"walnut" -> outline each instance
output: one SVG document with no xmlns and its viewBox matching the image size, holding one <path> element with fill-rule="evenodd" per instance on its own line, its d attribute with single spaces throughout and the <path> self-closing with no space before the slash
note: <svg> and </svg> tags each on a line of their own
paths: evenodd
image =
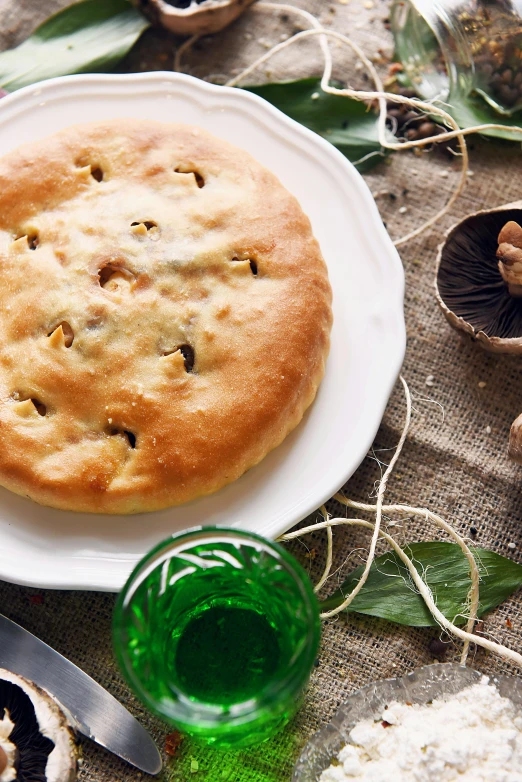
<svg viewBox="0 0 522 782">
<path fill-rule="evenodd" d="M 522 228 L 516 221 L 509 221 L 503 227 L 498 237 L 499 246 L 496 255 L 500 272 L 505 282 L 507 283 L 510 294 L 516 297 L 522 297 Z"/>
</svg>

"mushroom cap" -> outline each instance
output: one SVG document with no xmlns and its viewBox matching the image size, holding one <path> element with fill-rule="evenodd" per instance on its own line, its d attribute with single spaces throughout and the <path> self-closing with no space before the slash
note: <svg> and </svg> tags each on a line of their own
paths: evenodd
<svg viewBox="0 0 522 782">
<path fill-rule="evenodd" d="M 25 678 L 0 668 L 0 724 L 3 728 L 1 739 L 3 748 L 8 757 L 8 763 L 0 778 L 20 782 L 74 782 L 77 775 L 78 750 L 75 735 L 67 717 L 55 699 L 45 691 Z M 11 750 L 14 744 L 16 751 L 16 760 Z"/>
<path fill-rule="evenodd" d="M 510 221 L 522 223 L 522 202 L 516 202 L 492 210 L 479 212 L 469 216 L 449 230 L 438 252 L 435 286 L 438 301 L 449 323 L 458 330 L 470 336 L 483 348 L 492 352 L 522 354 L 522 299 L 512 296 L 499 270 L 497 258 L 498 238 L 503 227 Z"/>
<path fill-rule="evenodd" d="M 188 6 L 184 8 L 175 6 L 175 0 L 170 3 L 165 0 L 131 0 L 154 24 L 159 25 L 172 32 L 182 36 L 203 35 L 215 33 L 232 23 L 255 0 L 192 0 Z"/>
</svg>

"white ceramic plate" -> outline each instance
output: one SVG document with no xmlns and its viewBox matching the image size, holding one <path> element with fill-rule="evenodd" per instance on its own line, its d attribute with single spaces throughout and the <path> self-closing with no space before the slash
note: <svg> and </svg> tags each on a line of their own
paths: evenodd
<svg viewBox="0 0 522 782">
<path fill-rule="evenodd" d="M 70 513 L 42 507 L 0 488 L 0 579 L 47 588 L 81 588 L 114 591 L 120 589 L 134 564 L 150 547 L 174 531 L 196 525 L 223 524 L 237 526 L 275 538 L 329 499 L 355 471 L 369 449 L 403 360 L 406 339 L 403 312 L 404 277 L 401 262 L 383 226 L 371 194 L 355 168 L 330 144 L 290 119 L 258 97 L 241 90 L 215 86 L 183 75 L 159 72 L 135 75 L 83 75 L 54 79 L 23 89 L 0 101 L 0 155 L 76 123 L 122 117 L 193 123 L 244 149 L 274 172 L 298 199 L 309 218 L 326 260 L 334 293 L 334 325 L 326 375 L 315 402 L 298 428 L 257 467 L 215 495 L 175 508 L 144 515 L 119 517 Z"/>
</svg>

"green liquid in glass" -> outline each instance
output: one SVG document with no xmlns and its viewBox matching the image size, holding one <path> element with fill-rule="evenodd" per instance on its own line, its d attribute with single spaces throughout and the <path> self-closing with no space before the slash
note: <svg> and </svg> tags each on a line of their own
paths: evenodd
<svg viewBox="0 0 522 782">
<path fill-rule="evenodd" d="M 182 630 L 173 632 L 173 640 L 176 646 L 172 676 L 182 689 L 194 698 L 208 703 L 231 704 L 247 700 L 255 696 L 276 673 L 280 658 L 279 634 L 263 615 L 251 609 L 236 606 L 232 603 L 207 607 L 192 616 Z"/>
<path fill-rule="evenodd" d="M 317 602 L 308 578 L 294 559 L 279 546 L 250 533 L 226 529 L 209 528 L 181 534 L 159 545 L 136 568 L 117 602 L 114 625 L 115 650 L 124 674 L 136 693 L 151 709 L 183 731 L 218 747 L 240 747 L 264 740 L 280 729 L 295 712 L 315 658 L 319 639 L 319 615 Z"/>
</svg>

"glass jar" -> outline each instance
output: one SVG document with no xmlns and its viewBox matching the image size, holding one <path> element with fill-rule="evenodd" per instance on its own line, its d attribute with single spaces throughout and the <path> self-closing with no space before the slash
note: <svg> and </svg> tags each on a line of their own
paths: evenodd
<svg viewBox="0 0 522 782">
<path fill-rule="evenodd" d="M 522 0 L 393 0 L 390 19 L 396 46 L 396 52 L 411 83 L 420 96 L 428 100 L 438 99 L 445 101 L 454 97 L 464 100 L 479 94 L 495 112 L 508 117 L 522 107 Z"/>
<path fill-rule="evenodd" d="M 234 529 L 208 527 L 194 529 L 174 535 L 154 548 L 134 569 L 117 601 L 114 619 L 114 643 L 116 655 L 125 677 L 136 694 L 151 710 L 182 731 L 217 747 L 236 748 L 265 740 L 282 727 L 296 711 L 316 657 L 320 632 L 319 608 L 309 578 L 292 556 L 280 546 L 252 533 Z"/>
</svg>

